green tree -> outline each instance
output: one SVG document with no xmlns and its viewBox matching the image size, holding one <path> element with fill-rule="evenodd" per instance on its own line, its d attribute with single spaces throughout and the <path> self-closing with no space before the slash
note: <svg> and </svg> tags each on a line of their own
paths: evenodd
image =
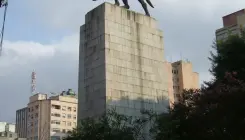
<svg viewBox="0 0 245 140">
<path fill-rule="evenodd" d="M 176 140 L 222 140 L 245 140 L 245 102 L 245 83 L 235 78 L 237 75 L 226 73 L 225 77 L 222 81 L 209 83 L 213 84 L 212 87 L 204 88 L 198 91 L 191 90 L 185 91 L 185 100 L 175 105 L 168 115 L 163 115 L 159 116 L 156 122 L 155 127 L 153 132 L 156 140 Z"/>
<path fill-rule="evenodd" d="M 211 52 L 211 56 L 209 59 L 211 60 L 212 66 L 210 70 L 210 71 L 214 76 L 216 79 L 217 80 L 222 80 L 224 77 L 226 72 L 235 72 L 237 73 L 237 77 L 242 80 L 245 80 L 245 55 L 245 31 L 243 30 L 241 30 L 241 35 L 230 35 L 228 38 L 228 39 L 222 41 L 218 41 L 213 45 L 214 51 L 215 52 Z"/>
<path fill-rule="evenodd" d="M 106 114 L 96 119 L 92 118 L 89 118 L 82 120 L 80 125 L 78 125 L 78 128 L 73 130 L 73 132 L 64 140 L 136 140 L 140 139 L 143 140 L 144 138 L 142 132 L 142 130 L 146 122 L 146 120 L 145 120 L 140 117 L 133 117 L 129 116 L 121 115 L 115 112 L 115 110 L 108 110 Z"/>
<path fill-rule="evenodd" d="M 215 78 L 214 81 L 206 82 L 206 86 L 199 90 L 185 90 L 183 93 L 183 100 L 177 104 L 174 105 L 174 108 L 169 111 L 169 114 L 156 115 L 156 121 L 154 126 L 151 130 L 152 134 L 156 140 L 232 140 L 245 140 L 244 130 L 245 131 L 245 82 L 245 61 L 245 33 L 242 29 L 240 35 L 231 35 L 225 40 L 216 42 L 213 47 L 215 50 L 209 59 L 211 60 L 212 66 L 210 70 Z"/>
</svg>

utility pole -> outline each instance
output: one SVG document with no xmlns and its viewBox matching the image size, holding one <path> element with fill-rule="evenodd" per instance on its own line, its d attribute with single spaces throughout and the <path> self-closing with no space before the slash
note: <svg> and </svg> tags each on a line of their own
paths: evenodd
<svg viewBox="0 0 245 140">
<path fill-rule="evenodd" d="M 5 7 L 4 12 L 4 16 L 3 20 L 2 27 L 0 35 L 0 40 L 1 38 L 0 43 L 0 57 L 2 54 L 2 49 L 3 41 L 4 33 L 5 25 L 7 10 L 8 4 L 8 0 L 0 0 L 0 8 Z"/>
</svg>

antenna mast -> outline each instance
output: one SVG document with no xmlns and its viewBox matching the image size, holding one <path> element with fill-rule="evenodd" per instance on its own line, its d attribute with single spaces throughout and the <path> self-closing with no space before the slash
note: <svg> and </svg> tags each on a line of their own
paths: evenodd
<svg viewBox="0 0 245 140">
<path fill-rule="evenodd" d="M 36 74 L 34 70 L 33 71 L 31 75 L 31 93 L 34 94 L 35 94 L 36 88 Z"/>
</svg>

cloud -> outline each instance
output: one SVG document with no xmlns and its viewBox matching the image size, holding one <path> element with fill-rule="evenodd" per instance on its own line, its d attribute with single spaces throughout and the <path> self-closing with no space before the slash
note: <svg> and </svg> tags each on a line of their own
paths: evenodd
<svg viewBox="0 0 245 140">
<path fill-rule="evenodd" d="M 53 41 L 54 43 L 49 44 L 45 45 L 38 42 L 19 41 L 15 42 L 9 41 L 4 41 L 4 46 L 2 54 L 0 58 L 0 67 L 1 71 L 0 76 L 0 87 L 1 91 L 0 98 L 0 106 L 8 107 L 8 109 L 4 111 L 4 115 L 1 110 L 0 118 L 8 119 L 8 121 L 14 121 L 15 110 L 26 106 L 28 99 L 31 94 L 30 90 L 31 88 L 31 73 L 34 69 L 36 73 L 37 91 L 45 93 L 54 92 L 60 92 L 69 88 L 71 88 L 77 91 L 78 63 L 78 34 L 74 34 L 66 37 L 59 41 Z"/>
<path fill-rule="evenodd" d="M 5 70 L 9 72 L 7 69 L 12 67 L 16 65 L 24 66 L 25 65 L 34 64 L 45 59 L 52 59 L 56 56 L 63 53 L 68 54 L 70 55 L 70 59 L 75 60 L 77 60 L 78 56 L 78 49 L 79 51 L 78 44 L 79 41 L 78 34 L 73 35 L 64 37 L 61 41 L 53 41 L 53 43 L 52 44 L 44 45 L 38 42 L 19 41 L 15 42 L 8 41 L 4 41 L 4 46 L 2 54 L 0 61 L 0 64 L 1 70 Z M 2 71 L 1 75 L 6 75 Z"/>
</svg>

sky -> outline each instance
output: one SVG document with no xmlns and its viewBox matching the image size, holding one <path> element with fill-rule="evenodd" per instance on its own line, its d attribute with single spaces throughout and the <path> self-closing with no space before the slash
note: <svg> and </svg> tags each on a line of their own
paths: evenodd
<svg viewBox="0 0 245 140">
<path fill-rule="evenodd" d="M 36 73 L 36 90 L 39 92 L 59 92 L 71 88 L 77 91 L 78 71 L 79 30 L 79 28 L 84 22 L 84 17 L 86 13 L 105 1 L 106 0 L 99 0 L 95 2 L 91 0 L 74 0 L 70 1 L 64 0 L 9 0 L 9 4 L 8 8 L 2 56 L 0 56 L 0 121 L 15 122 L 15 110 L 25 107 L 31 95 L 31 73 L 34 69 Z M 151 0 L 155 7 L 154 9 L 148 8 L 152 16 L 158 20 L 159 27 L 164 33 L 164 56 L 169 61 L 176 61 L 182 59 L 187 59 L 193 63 L 194 70 L 200 74 L 200 83 L 210 80 L 212 77 L 208 70 L 210 67 L 210 63 L 208 59 L 215 36 L 215 30 L 222 27 L 222 16 L 226 15 L 244 8 L 245 0 L 203 0 L 199 1 L 195 0 Z M 136 0 L 134 1 L 129 1 L 131 5 L 131 9 L 140 12 L 144 11 Z M 0 10 L 0 23 L 3 17 L 3 7 Z M 115 2 L 111 0 L 109 2 Z"/>
</svg>

